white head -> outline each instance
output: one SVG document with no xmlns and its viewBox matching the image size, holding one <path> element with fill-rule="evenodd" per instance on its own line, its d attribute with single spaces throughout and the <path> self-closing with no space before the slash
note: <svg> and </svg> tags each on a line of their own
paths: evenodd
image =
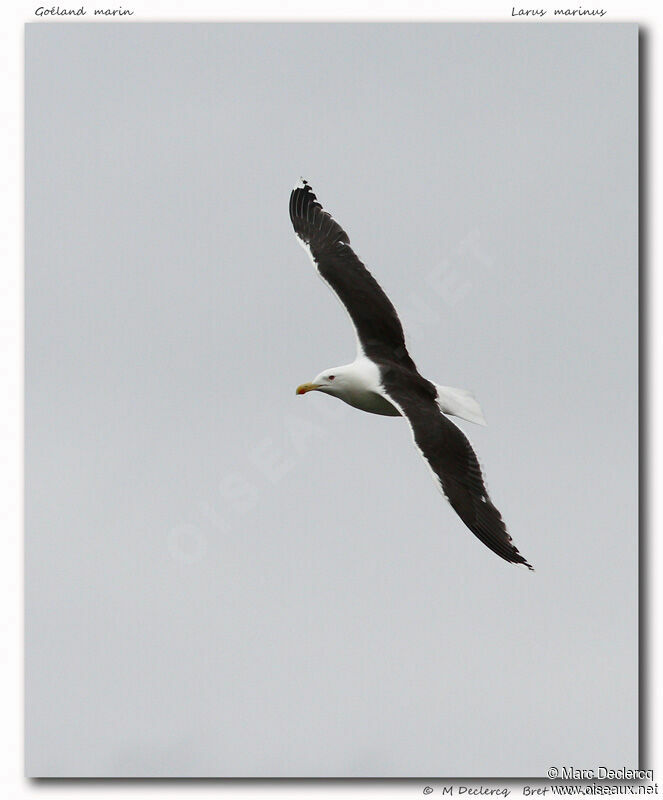
<svg viewBox="0 0 663 800">
<path fill-rule="evenodd" d="M 297 387 L 296 394 L 302 395 L 310 391 L 320 391 L 331 395 L 340 396 L 350 387 L 351 377 L 348 365 L 339 367 L 333 367 L 323 371 L 309 383 L 305 383 Z"/>
</svg>

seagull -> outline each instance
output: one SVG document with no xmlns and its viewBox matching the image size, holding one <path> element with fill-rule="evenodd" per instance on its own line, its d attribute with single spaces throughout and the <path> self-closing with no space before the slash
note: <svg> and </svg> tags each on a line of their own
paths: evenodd
<svg viewBox="0 0 663 800">
<path fill-rule="evenodd" d="M 444 415 L 451 415 L 480 424 L 486 424 L 480 406 L 469 391 L 434 384 L 420 374 L 406 347 L 403 328 L 394 306 L 377 282 L 351 248 L 347 233 L 320 204 L 307 180 L 302 179 L 291 193 L 289 207 L 290 217 L 298 240 L 308 253 L 320 276 L 338 297 L 353 323 L 357 341 L 357 356 L 351 364 L 326 369 L 310 382 L 300 385 L 295 392 L 298 396 L 315 390 L 333 396 L 362 411 L 387 416 L 403 416 L 409 424 L 414 442 L 432 472 L 437 485 L 462 521 L 479 540 L 507 562 L 533 568 L 514 545 L 499 511 L 493 504 L 486 489 L 477 457 L 465 434 Z"/>
</svg>

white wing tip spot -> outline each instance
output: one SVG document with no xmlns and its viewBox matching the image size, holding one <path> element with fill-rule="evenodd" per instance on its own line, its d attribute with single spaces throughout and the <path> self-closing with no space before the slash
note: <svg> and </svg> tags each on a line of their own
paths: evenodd
<svg viewBox="0 0 663 800">
<path fill-rule="evenodd" d="M 305 250 L 311 262 L 317 270 L 318 269 L 318 265 L 314 257 L 311 249 L 309 243 L 304 240 L 299 234 L 295 233 L 296 238 L 301 247 Z"/>
</svg>

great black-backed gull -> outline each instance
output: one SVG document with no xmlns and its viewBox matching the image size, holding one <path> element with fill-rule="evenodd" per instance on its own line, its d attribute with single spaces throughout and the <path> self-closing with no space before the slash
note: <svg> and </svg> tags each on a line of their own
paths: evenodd
<svg viewBox="0 0 663 800">
<path fill-rule="evenodd" d="M 434 384 L 420 375 L 406 348 L 402 325 L 392 304 L 377 282 L 351 249 L 348 235 L 320 204 L 307 181 L 302 180 L 290 195 L 290 216 L 296 235 L 309 254 L 319 274 L 341 300 L 354 325 L 357 341 L 357 355 L 353 363 L 324 370 L 314 380 L 297 387 L 298 396 L 314 390 L 334 396 L 359 409 L 374 414 L 405 417 L 409 423 L 415 444 L 434 475 L 437 484 L 465 525 L 489 548 L 508 562 L 532 567 L 514 546 L 500 513 L 490 500 L 476 455 L 464 433 L 444 415 L 448 414 L 481 424 L 486 424 L 479 405 L 470 392 Z"/>
</svg>

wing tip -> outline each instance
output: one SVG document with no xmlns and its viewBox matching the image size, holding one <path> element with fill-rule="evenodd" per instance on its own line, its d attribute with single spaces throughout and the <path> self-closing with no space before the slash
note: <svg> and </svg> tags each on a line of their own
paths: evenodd
<svg viewBox="0 0 663 800">
<path fill-rule="evenodd" d="M 333 218 L 329 212 L 325 211 L 308 181 L 302 177 L 291 193 L 289 207 L 291 221 L 298 237 L 304 241 L 312 248 L 324 249 L 343 244 L 349 244 L 349 236 Z"/>
<path fill-rule="evenodd" d="M 526 568 L 534 573 L 535 569 L 520 552 L 515 546 L 511 545 L 513 551 L 506 559 L 504 559 L 517 566 L 522 566 L 526 567 Z M 509 541 L 511 544 L 511 538 L 509 535 Z"/>
<path fill-rule="evenodd" d="M 290 201 L 289 205 L 291 221 L 295 224 L 296 220 L 302 220 L 310 223 L 310 214 L 317 209 L 322 211 L 322 209 L 308 181 L 304 178 L 300 177 L 299 181 L 293 188 L 290 195 Z M 301 233 L 297 231 L 298 235 Z"/>
</svg>

